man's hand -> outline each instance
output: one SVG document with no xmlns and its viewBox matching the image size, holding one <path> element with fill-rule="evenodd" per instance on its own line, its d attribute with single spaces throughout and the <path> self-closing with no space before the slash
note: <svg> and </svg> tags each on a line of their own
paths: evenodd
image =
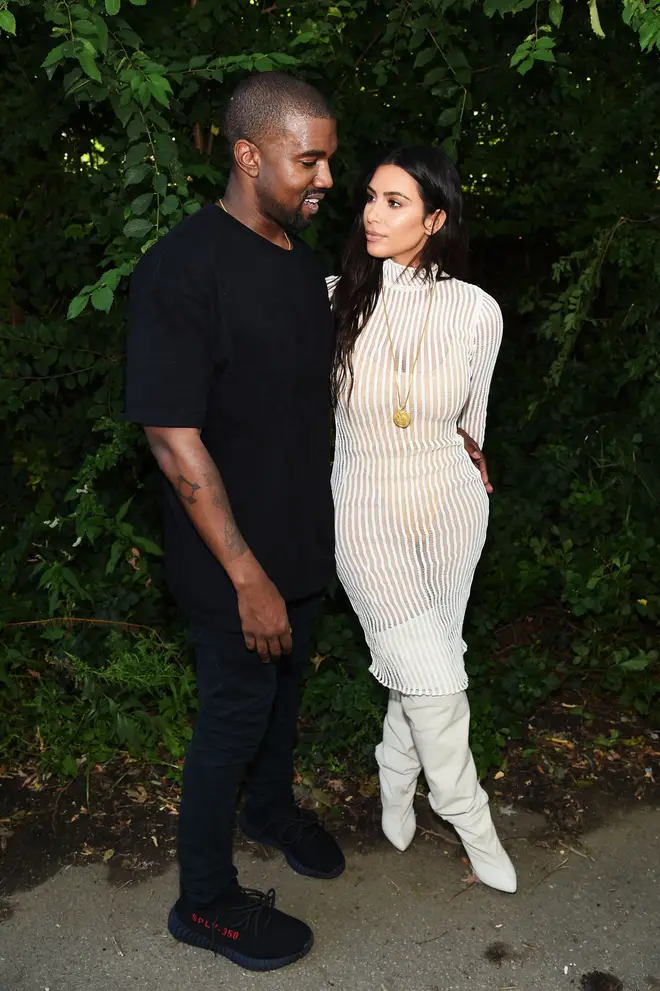
<svg viewBox="0 0 660 991">
<path fill-rule="evenodd" d="M 463 438 L 465 449 L 474 462 L 475 466 L 480 473 L 484 485 L 488 494 L 492 494 L 494 490 L 489 480 L 487 468 L 487 464 L 485 456 L 476 443 L 465 431 L 459 428 L 458 432 Z"/>
<path fill-rule="evenodd" d="M 281 655 L 290 653 L 292 649 L 292 636 L 285 602 L 275 586 L 263 571 L 255 580 L 238 589 L 238 606 L 246 647 L 251 651 L 256 650 L 262 662 L 267 663 L 272 659 L 278 659 Z"/>
</svg>

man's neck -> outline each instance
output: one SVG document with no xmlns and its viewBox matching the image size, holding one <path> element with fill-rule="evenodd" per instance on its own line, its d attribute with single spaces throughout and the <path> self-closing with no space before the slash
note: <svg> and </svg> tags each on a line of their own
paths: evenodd
<svg viewBox="0 0 660 991">
<path fill-rule="evenodd" d="M 284 231 L 277 223 L 260 212 L 255 202 L 231 175 L 222 202 L 226 211 L 237 220 L 252 230 L 260 236 L 283 248 L 288 248 L 290 244 Z"/>
</svg>

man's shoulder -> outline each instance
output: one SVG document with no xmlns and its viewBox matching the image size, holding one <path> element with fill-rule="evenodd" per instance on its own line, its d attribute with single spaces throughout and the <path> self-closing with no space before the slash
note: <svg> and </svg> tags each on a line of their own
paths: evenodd
<svg viewBox="0 0 660 991">
<path fill-rule="evenodd" d="M 158 239 L 141 258 L 134 272 L 134 281 L 138 282 L 144 278 L 151 279 L 157 275 L 169 280 L 183 273 L 187 277 L 191 274 L 203 272 L 208 268 L 214 267 L 214 261 L 217 248 L 222 244 L 222 225 L 215 223 L 216 219 L 211 212 L 214 208 L 212 204 L 207 204 L 193 214 L 186 217 Z"/>
</svg>

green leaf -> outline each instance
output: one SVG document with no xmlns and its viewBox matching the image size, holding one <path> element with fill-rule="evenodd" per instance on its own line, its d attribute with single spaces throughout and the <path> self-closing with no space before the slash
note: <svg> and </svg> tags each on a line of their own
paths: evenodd
<svg viewBox="0 0 660 991">
<path fill-rule="evenodd" d="M 80 585 L 77 577 L 71 569 L 67 567 L 62 567 L 59 571 L 60 575 L 77 594 L 82 599 L 90 599 L 89 593 L 85 592 Z"/>
<path fill-rule="evenodd" d="M 156 193 L 161 196 L 165 197 L 168 183 L 167 175 L 165 173 L 161 172 L 155 175 L 153 179 L 153 187 Z"/>
<path fill-rule="evenodd" d="M 287 54 L 281 53 L 277 53 L 270 56 L 272 60 L 278 64 L 283 65 L 291 66 L 299 64 L 299 60 L 296 58 Z"/>
<path fill-rule="evenodd" d="M 78 57 L 79 62 L 83 70 L 89 77 L 98 82 L 102 82 L 102 77 L 94 59 L 87 52 L 82 52 Z"/>
<path fill-rule="evenodd" d="M 107 54 L 108 44 L 108 27 L 103 17 L 98 15 L 92 15 L 94 19 L 94 23 L 96 28 L 100 51 L 104 54 Z"/>
<path fill-rule="evenodd" d="M 146 5 L 147 1 L 148 0 L 130 0 L 131 3 L 136 6 L 142 6 Z"/>
<path fill-rule="evenodd" d="M 648 12 L 639 32 L 640 46 L 642 50 L 651 49 L 654 40 L 660 47 L 660 15 Z"/>
<path fill-rule="evenodd" d="M 41 68 L 48 68 L 59 63 L 63 57 L 65 45 L 61 44 L 51 50 L 41 64 Z"/>
<path fill-rule="evenodd" d="M 141 194 L 132 201 L 130 208 L 131 211 L 134 215 L 139 216 L 145 212 L 149 206 L 153 198 L 153 193 L 149 192 Z"/>
<path fill-rule="evenodd" d="M 200 56 L 195 56 L 190 59 L 189 64 L 189 69 L 198 69 L 205 66 L 210 56 L 205 55 L 198 55 Z"/>
<path fill-rule="evenodd" d="M 128 510 L 133 502 L 134 496 L 130 496 L 129 499 L 124 502 L 116 514 L 116 518 L 117 522 L 121 522 L 127 514 Z"/>
<path fill-rule="evenodd" d="M 144 123 L 139 115 L 135 115 L 128 123 L 127 132 L 128 139 L 132 142 L 137 140 L 144 132 Z"/>
<path fill-rule="evenodd" d="M 169 106 L 169 100 L 167 94 L 173 92 L 169 81 L 163 76 L 155 73 L 148 76 L 148 88 L 152 95 L 164 106 Z"/>
<path fill-rule="evenodd" d="M 589 4 L 590 18 L 592 29 L 599 38 L 604 39 L 605 37 L 605 33 L 602 27 L 597 4 L 597 0 L 589 0 Z"/>
<path fill-rule="evenodd" d="M 533 59 L 537 61 L 556 62 L 555 57 L 553 52 L 549 50 L 545 49 L 537 49 L 534 53 Z"/>
<path fill-rule="evenodd" d="M 102 286 L 93 292 L 91 297 L 92 305 L 96 310 L 103 311 L 107 313 L 111 308 L 114 296 L 113 291 L 107 286 Z"/>
<path fill-rule="evenodd" d="M 121 4 L 121 0 L 105 0 L 105 6 L 106 12 L 109 16 L 113 16 L 118 14 L 120 10 Z"/>
<path fill-rule="evenodd" d="M 144 163 L 132 166 L 126 169 L 124 184 L 127 188 L 130 185 L 139 183 L 148 175 L 152 168 L 149 164 Z"/>
<path fill-rule="evenodd" d="M 68 94 L 81 77 L 82 73 L 81 68 L 77 67 L 64 76 L 63 84 L 65 91 Z"/>
<path fill-rule="evenodd" d="M 12 35 L 16 35 L 16 26 L 15 15 L 7 9 L 2 9 L 0 12 L 0 29 L 1 29 Z"/>
<path fill-rule="evenodd" d="M 124 235 L 128 237 L 143 238 L 153 227 L 153 223 L 141 218 L 133 218 L 126 223 L 123 230 Z"/>
<path fill-rule="evenodd" d="M 69 305 L 67 313 L 67 319 L 74 319 L 81 314 L 89 302 L 89 293 L 77 295 Z"/>
<path fill-rule="evenodd" d="M 646 669 L 649 665 L 651 660 L 648 655 L 641 654 L 636 657 L 634 657 L 622 662 L 619 666 L 626 671 L 641 671 Z"/>
<path fill-rule="evenodd" d="M 148 553 L 158 556 L 163 556 L 163 551 L 156 543 L 145 537 L 139 537 L 134 535 L 133 540 L 138 547 Z"/>
<path fill-rule="evenodd" d="M 550 0 L 549 15 L 550 20 L 555 27 L 559 28 L 562 22 L 564 11 L 563 3 L 562 0 Z"/>
<path fill-rule="evenodd" d="M 62 759 L 59 770 L 62 775 L 66 777 L 76 777 L 78 769 L 76 760 L 73 756 L 69 754 Z"/>
<path fill-rule="evenodd" d="M 426 48 L 419 52 L 415 60 L 414 65 L 415 68 L 419 68 L 431 62 L 438 54 L 435 48 Z"/>
<path fill-rule="evenodd" d="M 150 148 L 149 144 L 145 142 L 141 142 L 132 146 L 128 151 L 125 158 L 125 167 L 129 168 L 141 162 L 149 152 Z"/>
<path fill-rule="evenodd" d="M 514 67 L 530 57 L 531 47 L 529 43 L 525 42 L 518 47 L 511 58 L 510 63 L 510 67 Z"/>
<path fill-rule="evenodd" d="M 522 75 L 526 75 L 533 66 L 534 64 L 534 58 L 530 57 L 520 64 L 517 71 Z"/>
<path fill-rule="evenodd" d="M 170 135 L 156 134 L 156 160 L 158 165 L 166 167 L 172 164 L 176 157 L 176 146 Z"/>
<path fill-rule="evenodd" d="M 166 196 L 161 206 L 161 210 L 164 215 L 169 215 L 179 208 L 179 198 L 171 194 Z"/>
<path fill-rule="evenodd" d="M 438 124 L 441 126 L 448 126 L 453 124 L 459 119 L 459 110 L 456 106 L 451 108 L 445 109 L 438 118 Z"/>
<path fill-rule="evenodd" d="M 429 71 L 424 78 L 424 86 L 429 87 L 446 77 L 447 73 L 447 70 L 445 66 L 437 66 Z"/>
<path fill-rule="evenodd" d="M 120 283 L 122 275 L 129 274 L 120 268 L 116 268 L 107 270 L 104 275 L 103 280 L 106 285 L 114 291 Z"/>
<path fill-rule="evenodd" d="M 113 542 L 110 555 L 109 556 L 105 571 L 106 576 L 109 576 L 114 571 L 120 556 L 124 547 L 124 541 L 119 539 Z"/>
<path fill-rule="evenodd" d="M 449 137 L 442 142 L 441 147 L 451 159 L 455 161 L 457 157 L 457 148 L 456 143 L 453 137 Z"/>
<path fill-rule="evenodd" d="M 556 43 L 554 39 L 548 36 L 544 36 L 539 38 L 536 44 L 536 50 L 543 50 L 550 49 L 554 48 Z"/>
</svg>

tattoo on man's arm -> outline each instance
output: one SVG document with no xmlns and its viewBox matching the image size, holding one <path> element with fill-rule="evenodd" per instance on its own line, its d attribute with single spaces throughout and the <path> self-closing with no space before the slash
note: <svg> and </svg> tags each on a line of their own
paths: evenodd
<svg viewBox="0 0 660 991">
<path fill-rule="evenodd" d="M 224 512 L 225 516 L 224 533 L 225 546 L 233 557 L 240 556 L 250 549 L 243 537 L 234 518 L 226 490 L 221 480 L 215 475 L 208 474 L 204 476 L 212 488 L 212 502 L 214 506 Z"/>
<path fill-rule="evenodd" d="M 176 492 L 180 499 L 186 502 L 190 505 L 194 504 L 196 501 L 194 493 L 200 489 L 200 485 L 194 482 L 191 482 L 181 475 L 179 475 L 177 479 Z"/>
<path fill-rule="evenodd" d="M 233 517 L 230 512 L 226 517 L 224 531 L 226 548 L 234 555 L 238 556 L 242 555 L 248 550 L 248 546 L 238 528 L 238 527 Z"/>
</svg>

